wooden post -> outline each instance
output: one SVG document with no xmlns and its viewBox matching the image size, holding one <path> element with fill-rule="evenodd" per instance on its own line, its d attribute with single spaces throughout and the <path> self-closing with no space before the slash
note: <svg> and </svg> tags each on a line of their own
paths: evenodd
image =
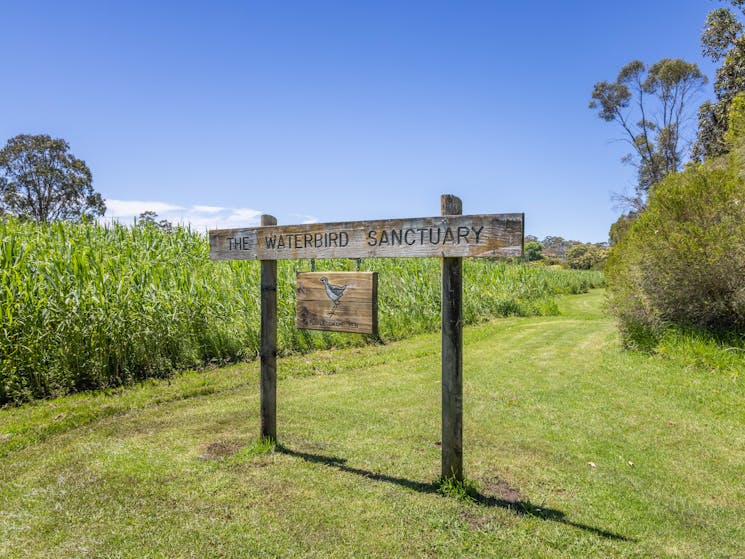
<svg viewBox="0 0 745 559">
<path fill-rule="evenodd" d="M 442 450 L 441 475 L 443 479 L 453 477 L 459 481 L 463 481 L 462 438 L 462 412 L 463 408 L 462 385 L 462 356 L 463 352 L 462 337 L 462 257 L 444 257 L 442 261 L 442 426 L 441 442 Z M 441 195 L 441 215 L 462 215 L 462 202 L 458 197 L 451 195 Z"/>
<path fill-rule="evenodd" d="M 260 262 L 261 268 L 261 344 L 260 351 L 261 373 L 261 436 L 276 441 L 277 437 L 276 406 L 276 386 L 277 382 L 276 367 L 277 343 L 277 260 L 263 260 Z M 277 219 L 270 215 L 261 215 L 261 226 L 272 226 L 277 224 Z"/>
</svg>

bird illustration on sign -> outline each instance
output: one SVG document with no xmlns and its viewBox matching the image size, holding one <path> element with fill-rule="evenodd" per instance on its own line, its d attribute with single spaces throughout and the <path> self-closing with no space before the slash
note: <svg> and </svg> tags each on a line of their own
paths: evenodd
<svg viewBox="0 0 745 559">
<path fill-rule="evenodd" d="M 345 291 L 349 286 L 345 285 L 341 286 L 332 284 L 329 283 L 327 277 L 323 276 L 320 280 L 324 285 L 326 294 L 333 304 L 332 308 L 329 312 L 328 316 L 334 316 L 335 311 L 340 299 L 344 295 Z"/>
</svg>

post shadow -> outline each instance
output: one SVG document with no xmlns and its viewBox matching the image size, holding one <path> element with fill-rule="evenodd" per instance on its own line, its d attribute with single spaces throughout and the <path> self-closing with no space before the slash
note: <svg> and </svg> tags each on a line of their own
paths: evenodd
<svg viewBox="0 0 745 559">
<path fill-rule="evenodd" d="M 475 503 L 481 506 L 499 508 L 508 510 L 519 516 L 534 517 L 542 520 L 556 522 L 595 534 L 606 539 L 636 543 L 635 539 L 567 519 L 565 513 L 559 510 L 535 505 L 526 499 L 510 500 L 487 495 L 478 492 L 469 494 Z M 394 484 L 403 487 L 425 494 L 438 494 L 438 485 L 432 482 L 426 483 L 352 467 L 347 465 L 347 459 L 293 450 L 281 444 L 277 444 L 274 451 L 301 459 L 307 462 L 333 467 L 340 471 L 356 475 L 376 481 Z"/>
</svg>

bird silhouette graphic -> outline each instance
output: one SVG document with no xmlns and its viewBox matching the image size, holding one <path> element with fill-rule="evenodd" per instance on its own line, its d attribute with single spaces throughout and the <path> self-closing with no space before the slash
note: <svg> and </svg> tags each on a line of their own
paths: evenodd
<svg viewBox="0 0 745 559">
<path fill-rule="evenodd" d="M 327 277 L 323 276 L 320 280 L 324 285 L 326 294 L 333 304 L 328 316 L 333 316 L 339 301 L 348 287 L 348 285 L 341 286 L 337 285 L 329 284 Z"/>
</svg>

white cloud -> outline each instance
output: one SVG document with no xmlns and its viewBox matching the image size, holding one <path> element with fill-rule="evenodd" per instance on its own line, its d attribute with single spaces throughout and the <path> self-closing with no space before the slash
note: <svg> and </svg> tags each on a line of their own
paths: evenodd
<svg viewBox="0 0 745 559">
<path fill-rule="evenodd" d="M 288 214 L 292 216 L 300 218 L 302 224 L 311 224 L 318 223 L 319 219 L 315 216 L 306 214 Z"/>
<path fill-rule="evenodd" d="M 251 226 L 258 225 L 261 211 L 248 208 L 227 208 L 215 206 L 197 204 L 187 207 L 156 201 L 131 201 L 111 199 L 106 199 L 107 210 L 103 221 L 114 220 L 126 225 L 133 223 L 135 218 L 145 211 L 152 211 L 156 213 L 158 220 L 165 219 L 175 224 L 186 225 L 198 230 L 222 228 L 233 226 Z"/>
<path fill-rule="evenodd" d="M 257 218 L 263 213 L 260 211 L 247 208 L 239 208 L 231 210 L 227 220 L 232 223 L 251 221 L 251 222 L 258 221 Z"/>
<path fill-rule="evenodd" d="M 176 211 L 185 209 L 179 206 L 161 202 L 149 201 L 131 201 L 111 199 L 106 199 L 106 217 L 112 217 L 116 218 L 123 217 L 137 216 L 146 211 L 153 211 L 159 214 L 163 213 Z"/>
<path fill-rule="evenodd" d="M 225 210 L 225 208 L 216 206 L 202 205 L 194 205 L 191 209 L 196 212 L 205 213 L 217 213 Z"/>
</svg>

